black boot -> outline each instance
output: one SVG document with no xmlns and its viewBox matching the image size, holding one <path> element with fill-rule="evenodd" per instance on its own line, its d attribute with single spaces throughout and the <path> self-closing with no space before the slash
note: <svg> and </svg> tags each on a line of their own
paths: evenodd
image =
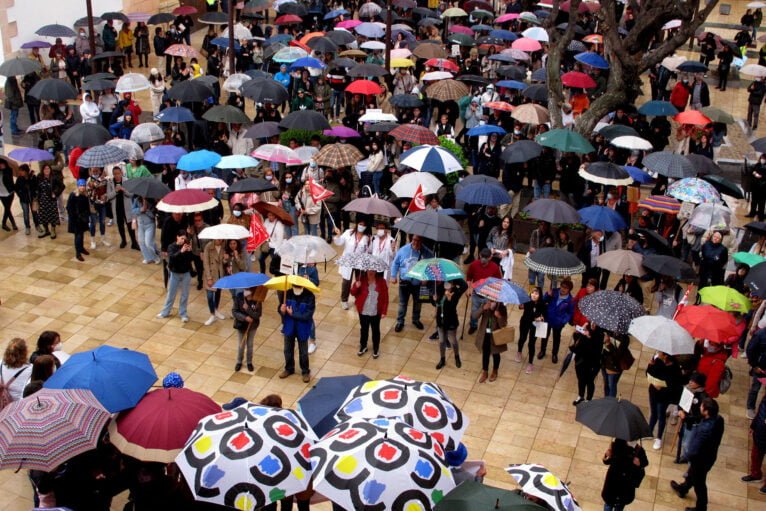
<svg viewBox="0 0 766 511">
<path fill-rule="evenodd" d="M 461 368 L 461 360 L 459 355 L 457 354 L 455 354 L 455 364 L 457 368 Z"/>
<path fill-rule="evenodd" d="M 444 358 L 441 358 L 439 362 L 437 363 L 436 368 L 438 370 L 442 369 L 445 365 L 445 363 L 446 363 Z"/>
</svg>

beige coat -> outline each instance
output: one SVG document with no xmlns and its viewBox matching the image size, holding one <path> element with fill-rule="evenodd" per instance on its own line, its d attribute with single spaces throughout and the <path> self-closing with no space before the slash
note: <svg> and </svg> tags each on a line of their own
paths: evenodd
<svg viewBox="0 0 766 511">
<path fill-rule="evenodd" d="M 478 316 L 478 326 L 475 341 L 476 348 L 481 352 L 483 347 L 484 337 L 487 326 L 488 320 L 496 311 L 482 311 L 480 308 Z M 493 336 L 504 335 L 501 331 L 507 324 L 507 311 L 505 307 L 501 305 L 497 307 L 500 314 L 500 318 L 494 317 L 492 326 Z M 507 344 L 497 345 L 493 342 L 491 345 L 491 353 L 496 354 L 502 353 L 508 350 Z"/>
<path fill-rule="evenodd" d="M 210 241 L 205 247 L 202 253 L 205 290 L 212 290 L 209 285 L 209 281 L 212 280 L 214 284 L 216 281 L 224 276 L 223 261 L 224 249 L 223 245 L 216 247 L 215 241 Z"/>
</svg>

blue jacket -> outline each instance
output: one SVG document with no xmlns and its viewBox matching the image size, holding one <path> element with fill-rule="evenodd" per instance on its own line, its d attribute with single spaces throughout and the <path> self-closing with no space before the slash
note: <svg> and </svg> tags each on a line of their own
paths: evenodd
<svg viewBox="0 0 766 511">
<path fill-rule="evenodd" d="M 433 257 L 432 251 L 422 245 L 420 252 L 413 250 L 411 242 L 398 250 L 393 261 L 391 269 L 391 278 L 397 278 L 402 281 L 412 282 L 414 285 L 420 282 L 403 277 L 419 259 L 425 259 Z"/>
<path fill-rule="evenodd" d="M 285 73 L 279 72 L 277 72 L 274 76 L 274 80 L 282 84 L 285 88 L 289 88 L 291 80 L 291 78 L 290 74 L 286 72 Z"/>
<path fill-rule="evenodd" d="M 282 333 L 287 337 L 296 336 L 299 341 L 307 341 L 310 335 L 315 305 L 315 298 L 312 292 L 306 290 L 298 297 L 291 288 L 287 293 L 285 304 L 293 309 L 292 315 L 286 314 L 281 314 L 283 323 Z"/>
<path fill-rule="evenodd" d="M 131 134 L 133 129 L 133 125 L 127 125 L 123 122 L 117 122 L 110 125 L 109 131 L 112 136 L 117 137 L 121 139 L 130 139 Z"/>
<path fill-rule="evenodd" d="M 697 426 L 695 434 L 687 447 L 687 458 L 690 463 L 700 466 L 708 470 L 712 467 L 716 460 L 718 449 L 720 445 L 724 431 L 724 419 L 719 415 L 713 418 L 705 419 Z"/>
<path fill-rule="evenodd" d="M 554 289 L 551 295 L 546 294 L 544 298 L 547 308 L 547 320 L 551 328 L 561 328 L 571 321 L 574 313 L 574 300 L 571 293 L 559 303 L 559 289 Z"/>
</svg>

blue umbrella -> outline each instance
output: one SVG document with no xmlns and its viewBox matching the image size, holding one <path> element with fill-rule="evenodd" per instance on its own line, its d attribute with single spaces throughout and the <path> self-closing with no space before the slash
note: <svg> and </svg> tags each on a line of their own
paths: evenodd
<svg viewBox="0 0 766 511">
<path fill-rule="evenodd" d="M 627 171 L 633 179 L 641 184 L 646 184 L 652 182 L 654 179 L 650 174 L 637 167 L 633 166 L 626 166 L 628 165 L 622 167 Z"/>
<path fill-rule="evenodd" d="M 195 120 L 194 115 L 189 109 L 182 107 L 169 107 L 162 110 L 157 114 L 156 119 L 161 122 L 179 123 L 186 122 L 192 122 Z"/>
<path fill-rule="evenodd" d="M 484 24 L 477 24 L 470 27 L 473 31 L 477 32 L 482 31 L 490 31 L 494 28 L 491 26 Z"/>
<path fill-rule="evenodd" d="M 299 68 L 316 68 L 321 69 L 327 66 L 323 63 L 314 57 L 310 57 L 306 57 L 300 58 L 292 63 L 290 66 L 290 71 L 295 70 Z"/>
<path fill-rule="evenodd" d="M 470 184 L 461 188 L 456 195 L 456 199 L 467 204 L 489 206 L 497 206 L 510 203 L 512 199 L 505 188 L 498 182 L 497 186 L 494 184 L 478 183 Z"/>
<path fill-rule="evenodd" d="M 181 157 L 187 154 L 187 152 L 184 148 L 171 145 L 160 145 L 149 149 L 145 152 L 144 159 L 146 161 L 157 164 L 176 164 Z"/>
<path fill-rule="evenodd" d="M 324 15 L 323 20 L 330 20 L 349 13 L 350 12 L 345 9 L 337 9 L 331 11 Z"/>
<path fill-rule="evenodd" d="M 337 422 L 334 417 L 353 389 L 369 381 L 368 377 L 362 374 L 348 376 L 322 377 L 298 402 L 298 409 L 317 435 L 320 438 L 336 426 Z"/>
<path fill-rule="evenodd" d="M 49 37 L 59 37 L 63 38 L 68 37 L 75 37 L 77 34 L 70 28 L 66 26 L 58 24 L 50 24 L 42 27 L 35 32 L 37 35 Z"/>
<path fill-rule="evenodd" d="M 210 43 L 214 45 L 219 47 L 228 48 L 229 44 L 228 38 L 218 37 L 211 40 Z M 234 40 L 234 49 L 238 51 L 241 47 L 238 41 Z"/>
<path fill-rule="evenodd" d="M 489 36 L 500 39 L 504 41 L 515 41 L 519 37 L 511 31 L 502 29 L 496 29 L 490 31 Z"/>
<path fill-rule="evenodd" d="M 467 133 L 468 136 L 480 136 L 489 135 L 493 133 L 496 133 L 503 136 L 507 133 L 502 127 L 496 125 L 486 124 L 482 124 L 468 130 Z"/>
<path fill-rule="evenodd" d="M 490 58 L 488 59 L 496 61 L 512 63 L 516 61 L 513 57 L 507 54 L 495 54 L 488 57 Z"/>
<path fill-rule="evenodd" d="M 358 34 L 368 38 L 378 38 L 383 37 L 385 33 L 384 29 L 374 23 L 366 22 L 361 24 L 354 28 L 354 29 Z"/>
<path fill-rule="evenodd" d="M 541 67 L 532 72 L 531 76 L 531 80 L 533 81 L 542 82 L 546 82 L 547 80 L 547 71 L 545 67 Z"/>
<path fill-rule="evenodd" d="M 610 232 L 614 232 L 627 227 L 627 224 L 620 214 L 610 208 L 603 206 L 591 206 L 578 210 L 581 217 L 581 222 L 591 228 Z"/>
<path fill-rule="evenodd" d="M 261 273 L 240 272 L 238 273 L 224 277 L 216 281 L 212 287 L 216 289 L 247 289 L 253 287 L 260 286 L 266 283 L 271 278 L 266 275 Z"/>
<path fill-rule="evenodd" d="M 575 60 L 595 68 L 602 69 L 607 69 L 610 67 L 607 61 L 600 55 L 594 52 L 582 52 L 574 56 Z"/>
<path fill-rule="evenodd" d="M 474 292 L 493 301 L 500 302 L 506 304 L 522 304 L 530 301 L 531 299 L 528 293 L 521 287 L 507 280 L 493 277 L 489 277 L 480 281 L 474 288 Z"/>
<path fill-rule="evenodd" d="M 149 358 L 146 354 L 126 349 L 121 349 L 106 345 L 102 345 L 96 349 L 74 354 L 45 382 L 44 387 L 54 389 L 83 389 L 90 390 L 98 400 L 111 414 L 134 407 L 158 378 Z"/>
<path fill-rule="evenodd" d="M 20 48 L 22 49 L 45 48 L 50 48 L 52 45 L 49 43 L 44 41 L 34 40 L 23 44 Z"/>
<path fill-rule="evenodd" d="M 677 109 L 668 101 L 652 100 L 645 103 L 638 108 L 638 113 L 648 116 L 672 116 L 679 113 Z"/>
<path fill-rule="evenodd" d="M 14 160 L 21 162 L 46 161 L 54 159 L 53 155 L 48 151 L 35 148 L 20 148 L 12 150 L 8 153 L 8 157 Z"/>
<path fill-rule="evenodd" d="M 207 150 L 197 150 L 182 156 L 177 163 L 177 169 L 189 172 L 208 170 L 213 167 L 221 161 L 222 157 L 217 153 Z"/>
<path fill-rule="evenodd" d="M 440 214 L 455 217 L 464 217 L 468 215 L 463 209 L 455 208 L 445 208 L 436 211 Z"/>
<path fill-rule="evenodd" d="M 692 73 L 702 73 L 707 71 L 708 67 L 704 64 L 700 62 L 696 61 L 686 61 L 676 67 L 677 71 Z"/>
<path fill-rule="evenodd" d="M 293 36 L 286 34 L 278 34 L 273 36 L 266 39 L 265 44 L 266 46 L 270 45 L 274 43 L 287 43 L 293 40 Z"/>
<path fill-rule="evenodd" d="M 522 90 L 526 89 L 529 85 L 523 82 L 515 80 L 503 80 L 496 82 L 495 86 L 500 87 L 507 88 L 511 89 Z"/>
<path fill-rule="evenodd" d="M 426 145 L 417 146 L 401 154 L 400 159 L 400 163 L 420 171 L 442 174 L 446 174 L 462 170 L 462 166 L 452 153 L 440 146 Z"/>
</svg>

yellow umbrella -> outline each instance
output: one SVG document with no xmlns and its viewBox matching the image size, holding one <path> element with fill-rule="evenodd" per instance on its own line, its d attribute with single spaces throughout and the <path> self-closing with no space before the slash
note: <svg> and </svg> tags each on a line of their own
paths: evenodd
<svg viewBox="0 0 766 511">
<path fill-rule="evenodd" d="M 296 286 L 302 287 L 314 293 L 319 293 L 320 289 L 307 279 L 296 275 L 286 275 L 272 278 L 264 284 L 264 287 L 274 290 L 285 291 L 289 288 Z"/>
<path fill-rule="evenodd" d="M 391 60 L 391 65 L 390 63 L 391 68 L 411 67 L 414 66 L 414 62 L 412 60 L 405 58 L 396 58 Z"/>
</svg>

